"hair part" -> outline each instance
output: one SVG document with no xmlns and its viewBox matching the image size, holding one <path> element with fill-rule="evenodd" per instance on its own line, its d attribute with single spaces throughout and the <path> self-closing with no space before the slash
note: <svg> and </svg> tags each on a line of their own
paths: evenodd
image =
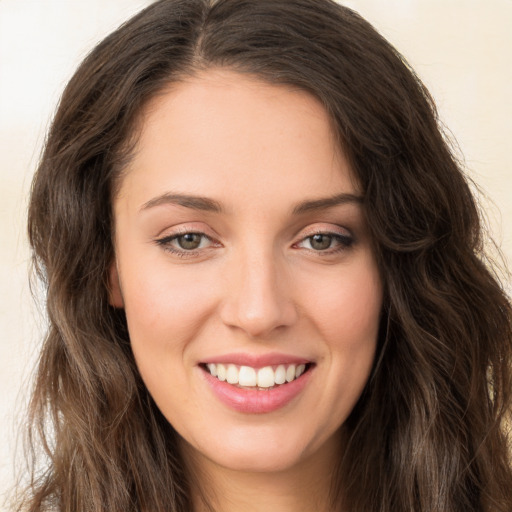
<svg viewBox="0 0 512 512">
<path fill-rule="evenodd" d="M 83 62 L 67 86 L 54 119 L 33 184 L 28 227 L 36 271 L 47 287 L 48 332 L 44 341 L 30 411 L 33 444 L 41 439 L 50 463 L 47 470 L 35 477 L 23 507 L 31 511 L 191 511 L 191 485 L 178 449 L 177 435 L 157 408 L 139 376 L 130 347 L 124 312 L 109 305 L 109 269 L 114 257 L 112 203 L 136 143 L 141 117 L 148 102 L 175 82 L 212 67 L 227 68 L 272 83 L 303 89 L 320 100 L 332 119 L 339 140 L 364 193 L 364 209 L 385 288 L 379 351 L 370 381 L 345 426 L 349 439 L 332 484 L 332 498 L 353 511 L 510 512 L 512 475 L 506 429 L 511 407 L 512 315 L 510 303 L 485 261 L 479 214 L 466 179 L 440 130 L 434 103 L 422 83 L 395 49 L 356 13 L 329 0 L 160 0 L 145 9 L 100 43 Z"/>
</svg>

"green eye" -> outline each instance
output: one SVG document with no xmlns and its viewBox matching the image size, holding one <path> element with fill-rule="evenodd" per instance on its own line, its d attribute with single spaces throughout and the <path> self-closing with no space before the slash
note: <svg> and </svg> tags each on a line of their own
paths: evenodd
<svg viewBox="0 0 512 512">
<path fill-rule="evenodd" d="M 209 237 L 203 233 L 197 232 L 186 232 L 186 233 L 167 236 L 157 240 L 156 243 L 161 246 L 167 251 L 171 253 L 185 257 L 195 254 L 195 251 L 199 251 L 211 247 L 216 246 L 216 243 Z"/>
<path fill-rule="evenodd" d="M 181 249 L 186 250 L 193 250 L 199 248 L 201 244 L 203 238 L 203 234 L 193 233 L 186 233 L 175 238 L 177 244 Z"/>
<path fill-rule="evenodd" d="M 333 240 L 333 236 L 325 234 L 317 234 L 310 237 L 309 238 L 310 247 L 315 250 L 320 251 L 326 250 L 330 248 L 332 244 Z"/>
<path fill-rule="evenodd" d="M 297 247 L 303 248 L 315 252 L 320 253 L 331 254 L 342 251 L 349 248 L 353 244 L 354 240 L 352 236 L 348 235 L 329 232 L 323 233 L 316 233 L 302 239 L 302 241 L 297 244 Z"/>
</svg>

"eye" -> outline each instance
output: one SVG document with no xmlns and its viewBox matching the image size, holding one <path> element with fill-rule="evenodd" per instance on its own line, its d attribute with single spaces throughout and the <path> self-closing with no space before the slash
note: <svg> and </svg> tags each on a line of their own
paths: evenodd
<svg viewBox="0 0 512 512">
<path fill-rule="evenodd" d="M 196 232 L 186 232 L 164 237 L 155 241 L 156 243 L 161 246 L 167 251 L 180 255 L 184 255 L 187 253 L 192 253 L 198 250 L 207 248 L 215 245 L 214 241 L 204 233 Z"/>
<path fill-rule="evenodd" d="M 322 251 L 330 248 L 333 242 L 333 238 L 331 235 L 323 234 L 317 234 L 307 238 L 309 244 L 312 249 Z"/>
<path fill-rule="evenodd" d="M 299 247 L 311 250 L 317 252 L 324 252 L 328 253 L 340 251 L 349 247 L 353 244 L 353 238 L 349 235 L 342 235 L 338 233 L 316 233 L 305 238 L 296 245 Z"/>
<path fill-rule="evenodd" d="M 174 239 L 175 243 L 182 249 L 187 250 L 191 250 L 198 249 L 203 241 L 204 235 L 197 233 L 187 233 L 182 235 L 178 236 Z"/>
</svg>

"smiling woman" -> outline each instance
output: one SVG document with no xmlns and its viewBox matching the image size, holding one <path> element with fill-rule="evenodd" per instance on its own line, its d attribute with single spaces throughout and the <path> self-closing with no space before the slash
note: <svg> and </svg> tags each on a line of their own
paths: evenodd
<svg viewBox="0 0 512 512">
<path fill-rule="evenodd" d="M 43 349 L 31 407 L 34 443 L 39 434 L 51 462 L 43 472 L 35 474 L 20 511 L 199 511 L 510 512 L 512 479 L 506 429 L 511 407 L 512 311 L 508 300 L 484 262 L 478 213 L 465 177 L 444 141 L 430 96 L 396 51 L 354 12 L 328 0 L 159 0 L 105 39 L 86 59 L 68 85 L 55 118 L 33 186 L 28 226 L 37 269 L 47 285 L 50 327 Z"/>
<path fill-rule="evenodd" d="M 125 169 L 114 206 L 116 256 L 111 278 L 111 304 L 125 310 L 131 344 L 140 375 L 161 412 L 180 435 L 180 447 L 204 471 L 220 467 L 234 479 L 231 471 L 288 472 L 306 460 L 310 468 L 323 467 L 324 484 L 316 490 L 326 495 L 339 440 L 337 432 L 353 408 L 369 376 L 375 353 L 383 292 L 352 170 L 333 139 L 329 119 L 322 105 L 310 94 L 214 67 L 182 82 L 148 106 L 132 160 Z M 310 511 L 315 505 L 301 496 L 300 502 Z"/>
</svg>

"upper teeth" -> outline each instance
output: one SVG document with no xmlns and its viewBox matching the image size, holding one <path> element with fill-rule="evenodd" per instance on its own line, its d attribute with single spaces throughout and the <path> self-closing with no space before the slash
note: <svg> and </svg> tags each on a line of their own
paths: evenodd
<svg viewBox="0 0 512 512">
<path fill-rule="evenodd" d="M 271 366 L 268 366 L 257 369 L 249 366 L 240 366 L 232 364 L 215 364 L 211 363 L 206 365 L 211 375 L 222 381 L 226 381 L 230 384 L 236 384 L 246 387 L 255 387 L 268 388 L 288 382 L 290 382 L 299 377 L 304 373 L 306 366 L 305 364 L 278 365 L 275 369 Z"/>
</svg>

